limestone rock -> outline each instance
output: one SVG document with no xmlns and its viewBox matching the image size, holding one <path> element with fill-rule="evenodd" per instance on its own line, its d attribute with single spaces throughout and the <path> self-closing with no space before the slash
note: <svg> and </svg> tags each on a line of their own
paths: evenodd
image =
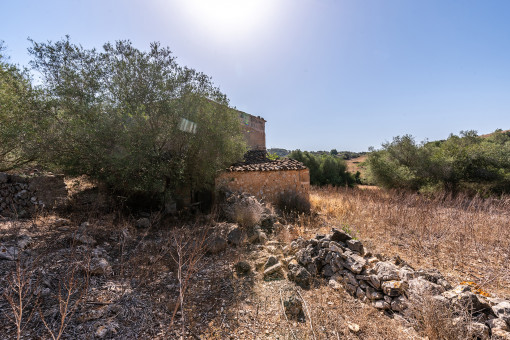
<svg viewBox="0 0 510 340">
<path fill-rule="evenodd" d="M 332 228 L 331 241 L 340 242 L 345 242 L 352 239 L 352 237 L 348 234 L 341 230 L 338 230 L 334 228 Z"/>
<path fill-rule="evenodd" d="M 448 300 L 453 305 L 459 308 L 464 309 L 468 309 L 472 313 L 484 311 L 488 311 L 492 313 L 491 306 L 472 292 L 470 287 L 466 285 L 459 285 L 453 289 L 445 292 L 440 295 Z"/>
<path fill-rule="evenodd" d="M 492 309 L 496 316 L 503 319 L 510 325 L 510 301 L 503 301 L 492 307 Z"/>
<path fill-rule="evenodd" d="M 0 259 L 12 261 L 16 260 L 18 255 L 18 249 L 14 247 L 8 247 L 4 245 L 0 245 Z"/>
<path fill-rule="evenodd" d="M 419 299 L 424 298 L 422 297 L 437 295 L 442 293 L 446 290 L 441 286 L 426 280 L 422 277 L 418 277 L 409 281 L 406 287 L 406 292 L 409 298 L 414 299 L 414 298 Z"/>
<path fill-rule="evenodd" d="M 393 280 L 391 281 L 384 281 L 381 285 L 381 287 L 384 293 L 389 296 L 393 297 L 398 296 L 402 294 L 402 282 L 400 281 Z"/>
<path fill-rule="evenodd" d="M 343 266 L 348 269 L 354 273 L 359 274 L 365 268 L 366 264 L 366 260 L 362 257 L 358 255 L 354 254 L 353 254 L 346 256 Z"/>
<path fill-rule="evenodd" d="M 379 262 L 375 264 L 374 268 L 375 274 L 376 272 L 377 277 L 380 281 L 384 281 L 399 280 L 399 276 L 398 267 L 392 263 L 390 262 Z"/>
<path fill-rule="evenodd" d="M 299 265 L 289 265 L 289 273 L 288 271 L 287 277 L 289 280 L 294 282 L 299 286 L 304 289 L 308 289 L 310 288 L 311 280 L 311 274 L 303 267 Z"/>
<path fill-rule="evenodd" d="M 265 280 L 272 279 L 277 279 L 282 278 L 283 274 L 282 269 L 282 264 L 280 263 L 278 263 L 264 270 L 264 278 Z"/>
<path fill-rule="evenodd" d="M 390 309 L 390 304 L 387 302 L 383 300 L 377 300 L 372 302 L 372 306 L 378 309 L 382 310 L 386 310 Z"/>
<path fill-rule="evenodd" d="M 496 329 L 492 330 L 492 340 L 510 340 L 510 332 L 500 329 Z"/>
<path fill-rule="evenodd" d="M 266 269 L 273 266 L 279 262 L 277 258 L 274 256 L 270 256 L 266 262 L 264 266 L 264 269 Z"/>
<path fill-rule="evenodd" d="M 509 325 L 504 319 L 500 318 L 496 318 L 488 321 L 487 320 L 487 325 L 492 329 L 500 329 L 506 331 L 510 331 L 510 327 Z"/>
<path fill-rule="evenodd" d="M 403 312 L 407 307 L 407 299 L 403 296 L 402 295 L 393 299 L 393 300 L 390 305 L 392 310 L 396 312 Z"/>
<path fill-rule="evenodd" d="M 346 242 L 348 248 L 351 249 L 351 250 L 359 253 L 362 254 L 364 253 L 364 249 L 363 245 L 359 240 L 351 239 Z"/>
<path fill-rule="evenodd" d="M 242 244 L 244 240 L 244 234 L 241 229 L 240 227 L 236 226 L 231 229 L 227 235 L 227 242 L 235 246 L 238 246 Z"/>
</svg>

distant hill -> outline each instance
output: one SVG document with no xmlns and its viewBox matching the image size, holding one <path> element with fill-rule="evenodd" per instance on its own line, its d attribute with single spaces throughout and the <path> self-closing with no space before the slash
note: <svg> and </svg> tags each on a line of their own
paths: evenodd
<svg viewBox="0 0 510 340">
<path fill-rule="evenodd" d="M 329 151 L 307 151 L 310 153 L 316 155 L 330 155 L 330 154 L 343 159 L 348 160 L 356 158 L 363 156 L 367 154 L 367 152 L 362 152 L 342 151 L 338 151 L 335 153 L 336 150 L 332 150 L 333 154 Z M 267 150 L 270 153 L 276 154 L 280 157 L 285 157 L 293 151 L 280 148 L 271 148 Z"/>
</svg>

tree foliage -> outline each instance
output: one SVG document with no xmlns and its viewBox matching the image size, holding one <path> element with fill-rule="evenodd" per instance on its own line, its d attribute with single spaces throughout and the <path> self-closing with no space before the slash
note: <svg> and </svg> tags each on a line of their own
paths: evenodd
<svg viewBox="0 0 510 340">
<path fill-rule="evenodd" d="M 246 149 L 237 116 L 228 106 L 228 100 L 206 75 L 190 68 L 179 66 L 169 49 L 161 47 L 159 43 L 152 43 L 148 51 L 137 50 L 128 40 L 105 44 L 102 50 L 88 49 L 72 43 L 68 37 L 60 41 L 41 43 L 31 41 L 32 68 L 40 72 L 47 101 L 52 108 L 51 115 L 52 124 L 47 131 L 47 137 L 52 141 L 44 154 L 44 160 L 70 174 L 86 174 L 109 185 L 113 189 L 130 192 L 172 192 L 179 187 L 191 185 L 193 189 L 201 189 L 212 185 L 216 171 L 241 158 Z"/>
<path fill-rule="evenodd" d="M 300 161 L 308 167 L 310 174 L 310 183 L 314 185 L 351 186 L 355 183 L 355 179 L 347 170 L 347 165 L 343 159 L 328 154 L 320 155 L 315 155 L 305 151 L 296 150 L 291 152 L 289 155 L 290 158 Z"/>
<path fill-rule="evenodd" d="M 371 178 L 375 183 L 388 188 L 402 188 L 414 190 L 434 190 L 441 189 L 450 192 L 466 191 L 484 193 L 490 192 L 495 193 L 510 192 L 510 133 L 499 130 L 487 137 L 478 137 L 475 131 L 461 131 L 460 136 L 451 134 L 447 140 L 441 141 L 416 143 L 412 136 L 395 137 L 392 142 L 384 143 L 381 150 L 372 152 L 369 156 L 367 162 Z"/>
<path fill-rule="evenodd" d="M 3 46 L 0 41 L 0 171 L 7 171 L 19 167 L 36 159 L 39 149 L 42 144 L 40 131 L 44 130 L 45 120 L 45 108 L 42 104 L 40 91 L 34 89 L 31 84 L 31 80 L 26 70 L 22 70 L 15 65 L 8 63 L 7 58 L 2 55 Z"/>
</svg>

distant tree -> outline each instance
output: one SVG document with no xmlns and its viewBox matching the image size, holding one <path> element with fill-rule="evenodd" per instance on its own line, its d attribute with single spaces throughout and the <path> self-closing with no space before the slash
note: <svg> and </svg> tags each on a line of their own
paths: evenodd
<svg viewBox="0 0 510 340">
<path fill-rule="evenodd" d="M 196 189 L 210 187 L 218 170 L 241 158 L 246 148 L 237 115 L 228 106 L 228 100 L 205 74 L 178 65 L 169 48 L 162 48 L 159 43 L 152 43 L 148 51 L 137 50 L 128 40 L 105 44 L 101 52 L 73 44 L 68 37 L 60 41 L 43 43 L 33 42 L 29 51 L 33 57 L 31 65 L 41 73 L 44 89 L 51 102 L 53 125 L 48 131 L 49 138 L 53 139 L 52 147 L 44 151 L 45 160 L 69 174 L 86 174 L 109 185 L 112 189 L 127 192 L 143 191 L 173 193 L 178 186 L 189 185 Z"/>
<path fill-rule="evenodd" d="M 447 140 L 417 144 L 412 136 L 395 137 L 392 142 L 383 144 L 383 148 L 370 154 L 367 161 L 370 179 L 379 185 L 391 188 L 404 188 L 414 190 L 442 189 L 453 193 L 464 191 L 484 193 L 489 192 L 497 193 L 510 192 L 510 136 L 500 133 L 495 133 L 486 138 L 479 137 L 475 131 L 462 131 L 459 137 L 451 134 Z"/>
<path fill-rule="evenodd" d="M 338 152 L 336 149 L 332 149 L 330 152 L 331 155 L 335 156 L 339 153 Z"/>
<path fill-rule="evenodd" d="M 308 167 L 310 174 L 310 183 L 313 185 L 324 186 L 322 185 L 343 186 L 352 186 L 355 182 L 354 177 L 347 171 L 347 167 L 344 160 L 328 154 L 322 155 L 315 155 L 305 151 L 296 150 L 289 154 L 289 158 L 297 160 L 303 163 Z"/>
</svg>

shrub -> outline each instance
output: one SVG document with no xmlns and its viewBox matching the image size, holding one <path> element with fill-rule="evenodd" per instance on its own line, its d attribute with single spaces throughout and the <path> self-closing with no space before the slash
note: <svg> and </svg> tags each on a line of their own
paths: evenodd
<svg viewBox="0 0 510 340">
<path fill-rule="evenodd" d="M 277 201 L 277 207 L 282 211 L 290 213 L 303 213 L 310 214 L 311 205 L 308 196 L 302 194 L 296 191 L 292 190 L 286 190 L 279 195 Z"/>
<path fill-rule="evenodd" d="M 329 154 L 317 155 L 307 152 L 302 152 L 298 150 L 289 153 L 289 158 L 294 159 L 301 162 L 308 167 L 310 174 L 310 184 L 321 186 L 327 185 L 336 186 L 353 186 L 355 182 L 355 179 L 353 175 L 347 171 L 347 167 L 346 162 L 342 159 Z"/>
<path fill-rule="evenodd" d="M 226 197 L 225 201 L 222 206 L 225 216 L 230 222 L 237 223 L 244 227 L 252 227 L 260 223 L 264 212 L 264 207 L 255 197 L 245 193 L 232 193 Z"/>
</svg>

